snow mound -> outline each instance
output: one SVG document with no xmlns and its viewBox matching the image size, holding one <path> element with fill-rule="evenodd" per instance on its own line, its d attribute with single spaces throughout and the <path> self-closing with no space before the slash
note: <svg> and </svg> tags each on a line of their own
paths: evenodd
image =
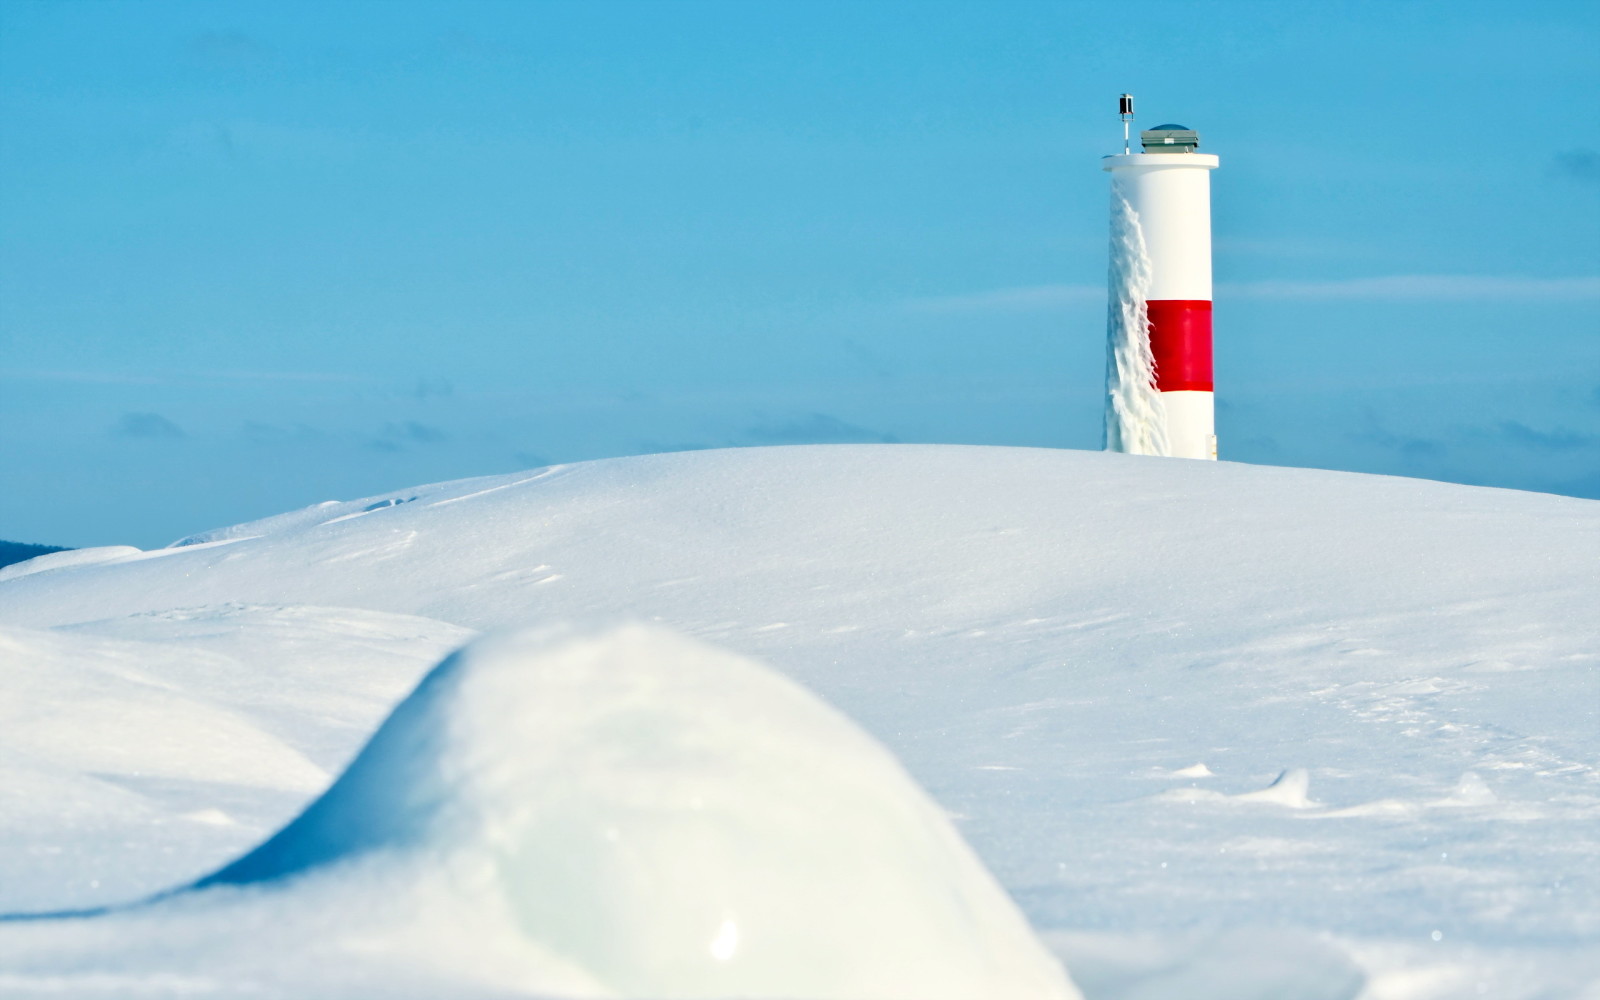
<svg viewBox="0 0 1600 1000">
<path fill-rule="evenodd" d="M 1468 808 L 1489 806 L 1498 802 L 1495 794 L 1480 776 L 1472 772 L 1465 772 L 1450 795 L 1429 804 L 1435 807 L 1453 807 Z"/>
<path fill-rule="evenodd" d="M 389 718 L 339 780 L 298 818 L 255 851 L 198 884 L 197 888 L 264 883 L 289 894 L 318 879 L 352 882 L 341 895 L 386 893 L 410 871 L 475 871 L 462 892 L 489 894 L 525 939 L 587 974 L 608 993 L 656 997 L 973 998 L 1063 1000 L 1079 996 L 1017 909 L 943 816 L 889 753 L 847 719 L 790 681 L 747 660 L 657 629 L 633 626 L 594 638 L 536 632 L 480 640 L 445 660 Z"/>
<path fill-rule="evenodd" d="M 78 549 L 69 549 L 40 555 L 0 568 L 0 581 L 16 579 L 36 573 L 76 566 L 85 566 L 113 562 L 143 554 L 141 550 L 133 546 L 115 545 Z"/>
<path fill-rule="evenodd" d="M 1317 805 L 1309 797 L 1309 772 L 1303 768 L 1284 769 L 1267 788 L 1234 796 L 1237 801 L 1256 802 L 1278 805 L 1293 809 L 1306 809 Z"/>
<path fill-rule="evenodd" d="M 1173 789 L 1154 797 L 1158 800 L 1187 802 L 1242 803 L 1263 804 L 1282 807 L 1293 810 L 1305 810 L 1317 808 L 1322 804 L 1309 799 L 1309 772 L 1303 768 L 1283 769 L 1268 786 L 1254 791 L 1230 795 L 1215 790 L 1192 787 Z M 1192 768 L 1187 768 L 1173 773 L 1174 776 L 1214 776 L 1207 770 L 1201 775 Z M 1203 764 L 1196 767 L 1204 768 Z"/>
</svg>

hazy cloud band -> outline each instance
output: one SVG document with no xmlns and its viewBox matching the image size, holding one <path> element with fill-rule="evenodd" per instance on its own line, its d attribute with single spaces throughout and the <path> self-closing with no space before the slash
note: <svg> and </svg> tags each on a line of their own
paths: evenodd
<svg viewBox="0 0 1600 1000">
<path fill-rule="evenodd" d="M 1364 278 L 1319 280 L 1272 280 L 1218 283 L 1215 293 L 1218 299 L 1259 300 L 1380 301 L 1567 301 L 1600 299 L 1600 276 L 1545 278 L 1511 276 L 1438 275 L 1397 275 Z M 1070 305 L 1105 303 L 1106 289 L 1101 285 L 1055 284 L 997 289 L 969 294 L 923 298 L 910 301 L 908 307 L 917 311 L 939 313 L 1044 311 Z"/>
</svg>

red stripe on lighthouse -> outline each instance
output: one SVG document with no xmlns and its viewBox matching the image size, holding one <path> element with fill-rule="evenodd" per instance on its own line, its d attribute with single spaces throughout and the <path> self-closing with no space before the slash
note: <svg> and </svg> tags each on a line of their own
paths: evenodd
<svg viewBox="0 0 1600 1000">
<path fill-rule="evenodd" d="M 1212 340 L 1212 302 L 1207 300 L 1156 300 L 1147 302 L 1151 346 L 1155 364 L 1156 386 L 1159 391 L 1213 391 Z"/>
</svg>

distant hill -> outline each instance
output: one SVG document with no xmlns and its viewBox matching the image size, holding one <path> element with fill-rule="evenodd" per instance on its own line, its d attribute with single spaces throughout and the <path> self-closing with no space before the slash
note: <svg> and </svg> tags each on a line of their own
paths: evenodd
<svg viewBox="0 0 1600 1000">
<path fill-rule="evenodd" d="M 54 546 L 22 543 L 0 540 L 0 568 L 52 552 L 64 551 L 69 547 Z"/>
</svg>

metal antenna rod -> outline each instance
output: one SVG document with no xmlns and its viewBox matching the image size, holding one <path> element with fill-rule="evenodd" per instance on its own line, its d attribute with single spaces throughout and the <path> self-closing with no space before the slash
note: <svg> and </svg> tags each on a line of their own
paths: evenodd
<svg viewBox="0 0 1600 1000">
<path fill-rule="evenodd" d="M 1130 124 L 1133 120 L 1134 114 L 1134 105 L 1133 96 L 1127 93 L 1120 95 L 1119 106 L 1119 116 L 1123 124 L 1124 138 L 1124 155 L 1130 154 Z"/>
</svg>

